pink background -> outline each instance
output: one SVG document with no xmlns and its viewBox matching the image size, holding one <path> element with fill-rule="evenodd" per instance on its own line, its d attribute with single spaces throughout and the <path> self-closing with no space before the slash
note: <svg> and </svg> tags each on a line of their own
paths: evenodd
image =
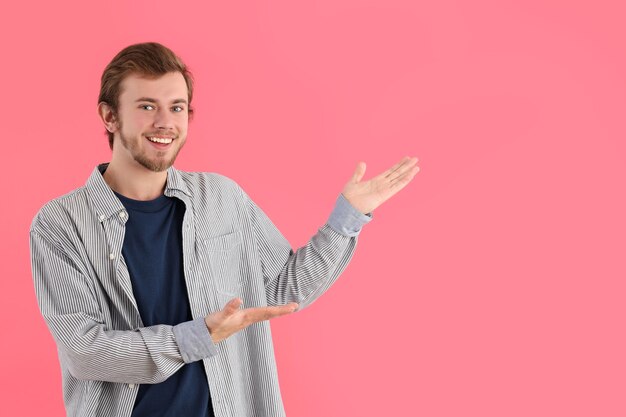
<svg viewBox="0 0 626 417">
<path fill-rule="evenodd" d="M 367 179 L 406 155 L 419 156 L 422 171 L 402 193 L 375 212 L 375 220 L 363 231 L 355 258 L 337 284 L 307 311 L 272 322 L 286 410 L 290 416 L 626 416 L 625 252 L 626 12 L 620 1 L 418 1 L 276 1 L 164 2 L 19 1 L 3 6 L 0 114 L 2 118 L 3 144 L 0 184 L 3 192 L 0 297 L 3 416 L 64 416 L 56 349 L 37 308 L 29 267 L 28 232 L 32 216 L 45 202 L 83 184 L 95 165 L 109 159 L 109 148 L 95 110 L 101 72 L 112 57 L 127 44 L 154 40 L 173 48 L 196 74 L 195 109 L 188 142 L 176 165 L 180 169 L 218 171 L 238 181 L 296 247 L 302 245 L 327 218 L 336 196 L 360 159 L 368 163 Z"/>
</svg>

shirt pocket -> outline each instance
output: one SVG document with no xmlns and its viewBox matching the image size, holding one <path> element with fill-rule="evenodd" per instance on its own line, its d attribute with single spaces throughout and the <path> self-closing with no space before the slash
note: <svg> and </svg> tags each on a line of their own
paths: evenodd
<svg viewBox="0 0 626 417">
<path fill-rule="evenodd" d="M 215 237 L 207 238 L 203 238 L 202 242 L 204 261 L 208 264 L 211 276 L 211 280 L 214 284 L 218 299 L 221 308 L 230 300 L 237 297 L 241 297 L 241 273 L 242 255 L 241 234 L 239 230 L 235 232 Z"/>
</svg>

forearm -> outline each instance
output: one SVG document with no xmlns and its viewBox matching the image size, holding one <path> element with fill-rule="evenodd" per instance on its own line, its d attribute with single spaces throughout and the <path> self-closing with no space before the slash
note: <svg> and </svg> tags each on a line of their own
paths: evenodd
<svg viewBox="0 0 626 417">
<path fill-rule="evenodd" d="M 176 326 L 159 325 L 130 330 L 105 330 L 105 326 L 97 323 L 82 314 L 72 314 L 45 318 L 55 340 L 64 364 L 72 375 L 79 379 L 124 383 L 160 383 L 173 374 L 186 363 L 192 362 L 215 355 L 216 351 L 204 322 L 204 317 L 198 320 L 182 323 Z"/>
<path fill-rule="evenodd" d="M 300 248 L 295 252 L 290 252 L 279 275 L 266 283 L 266 292 L 269 305 L 280 305 L 296 301 L 301 309 L 309 305 L 333 284 L 346 267 L 352 256 L 356 247 L 357 238 L 345 236 L 337 233 L 327 223 L 312 237 L 306 245 Z"/>
<path fill-rule="evenodd" d="M 257 220 L 258 235 L 264 238 L 260 239 L 262 258 L 266 280 L 266 292 L 269 305 L 279 305 L 296 301 L 303 308 L 310 304 L 333 284 L 348 264 L 356 247 L 357 237 L 363 225 L 371 220 L 371 215 L 364 215 L 351 206 L 344 197 L 340 194 L 328 221 L 309 241 L 306 245 L 293 252 L 286 241 L 275 229 L 269 220 L 257 209 L 253 218 Z"/>
<path fill-rule="evenodd" d="M 178 349 L 171 326 L 155 326 L 129 331 L 104 330 L 103 325 L 85 322 L 82 326 L 70 330 L 79 332 L 71 335 L 65 334 L 49 321 L 49 325 L 56 342 L 63 363 L 74 377 L 80 379 L 122 383 L 161 383 L 185 364 Z M 62 325 L 67 330 L 67 325 Z"/>
</svg>

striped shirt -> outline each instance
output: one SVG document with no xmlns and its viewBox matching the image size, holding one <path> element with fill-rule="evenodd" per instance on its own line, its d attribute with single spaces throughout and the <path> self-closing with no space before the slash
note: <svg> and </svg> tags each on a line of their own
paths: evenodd
<svg viewBox="0 0 626 417">
<path fill-rule="evenodd" d="M 128 213 L 101 176 L 107 164 L 95 168 L 85 185 L 46 204 L 33 219 L 30 231 L 31 263 L 35 289 L 40 310 L 57 345 L 63 383 L 63 396 L 68 416 L 130 416 L 140 384 L 154 384 L 165 380 L 186 363 L 203 360 L 216 417 L 257 417 L 284 416 L 269 322 L 257 323 L 214 345 L 204 322 L 204 316 L 221 309 L 232 298 L 241 297 L 245 308 L 299 303 L 301 309 L 309 305 L 330 287 L 347 265 L 355 249 L 359 231 L 372 217 L 356 211 L 341 194 L 328 220 L 304 246 L 295 251 L 263 212 L 234 181 L 218 174 L 185 172 L 169 167 L 164 195 L 181 199 L 185 205 L 182 235 L 184 275 L 193 319 L 174 326 L 164 325 L 143 326 L 133 293 L 129 272 L 121 251 Z"/>
</svg>

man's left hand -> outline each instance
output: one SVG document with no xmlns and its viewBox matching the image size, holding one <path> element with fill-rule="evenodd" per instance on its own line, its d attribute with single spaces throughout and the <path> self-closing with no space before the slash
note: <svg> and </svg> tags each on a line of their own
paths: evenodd
<svg viewBox="0 0 626 417">
<path fill-rule="evenodd" d="M 359 162 L 351 179 L 345 186 L 342 193 L 351 205 L 364 214 L 368 214 L 394 195 L 408 184 L 419 171 L 417 164 L 418 159 L 414 157 L 406 157 L 388 170 L 369 180 L 365 181 L 361 181 L 365 173 L 366 165 L 364 162 Z"/>
</svg>

